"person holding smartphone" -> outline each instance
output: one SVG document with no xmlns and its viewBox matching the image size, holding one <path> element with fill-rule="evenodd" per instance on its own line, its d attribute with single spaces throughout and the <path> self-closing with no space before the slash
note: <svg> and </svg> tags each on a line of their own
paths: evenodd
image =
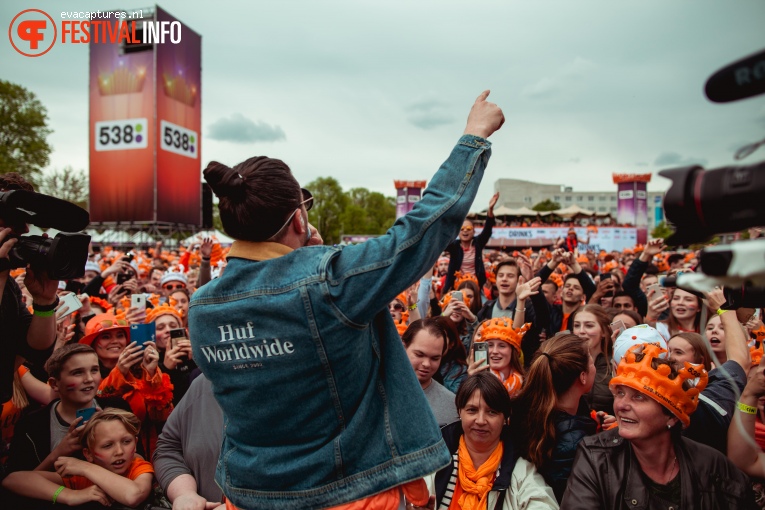
<svg viewBox="0 0 765 510">
<path fill-rule="evenodd" d="M 156 344 L 159 352 L 160 366 L 169 376 L 173 387 L 173 405 L 177 405 L 190 386 L 192 378 L 200 372 L 193 358 L 191 344 L 183 324 L 180 312 L 172 305 L 166 303 L 147 311 L 146 322 L 155 324 L 156 338 Z"/>
</svg>

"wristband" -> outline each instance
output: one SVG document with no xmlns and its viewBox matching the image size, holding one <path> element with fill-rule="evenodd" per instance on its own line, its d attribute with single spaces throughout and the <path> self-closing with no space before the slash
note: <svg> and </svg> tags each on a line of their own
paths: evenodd
<svg viewBox="0 0 765 510">
<path fill-rule="evenodd" d="M 738 401 L 736 405 L 737 409 L 742 412 L 746 414 L 755 415 L 757 414 L 757 408 L 752 406 L 747 405 L 739 401 Z"/>
<path fill-rule="evenodd" d="M 516 311 L 525 312 L 525 308 L 516 308 Z"/>
<path fill-rule="evenodd" d="M 720 316 L 722 316 L 724 313 L 729 311 L 730 310 L 726 310 L 719 308 L 717 311 L 717 315 Z"/>
<path fill-rule="evenodd" d="M 58 487 L 58 488 L 54 493 L 52 497 L 52 504 L 56 504 L 57 500 L 57 499 L 60 494 L 65 488 L 66 487 L 62 485 Z"/>
<path fill-rule="evenodd" d="M 408 309 L 411 311 L 417 309 L 417 303 L 413 303 L 415 304 L 409 305 Z"/>
<path fill-rule="evenodd" d="M 54 302 L 48 305 L 39 305 L 33 301 L 32 305 L 34 312 L 54 312 L 59 303 L 59 298 L 57 295 Z"/>
<path fill-rule="evenodd" d="M 55 310 L 45 311 L 33 310 L 33 315 L 35 316 L 47 318 L 47 317 L 51 317 L 55 315 Z"/>
<path fill-rule="evenodd" d="M 201 257 L 202 261 L 207 261 L 208 263 L 211 259 L 211 257 L 205 257 L 203 256 Z"/>
</svg>

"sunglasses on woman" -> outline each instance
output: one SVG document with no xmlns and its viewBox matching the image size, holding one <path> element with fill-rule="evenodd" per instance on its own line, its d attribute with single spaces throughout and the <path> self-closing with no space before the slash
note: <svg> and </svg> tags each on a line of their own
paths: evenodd
<svg viewBox="0 0 765 510">
<path fill-rule="evenodd" d="M 393 310 L 401 312 L 404 311 L 404 306 L 398 303 L 391 305 L 389 305 L 389 310 Z"/>
<path fill-rule="evenodd" d="M 181 283 L 173 284 L 172 283 L 168 283 L 168 284 L 163 285 L 163 289 L 170 291 L 178 290 L 180 289 L 184 289 L 185 285 Z"/>
</svg>

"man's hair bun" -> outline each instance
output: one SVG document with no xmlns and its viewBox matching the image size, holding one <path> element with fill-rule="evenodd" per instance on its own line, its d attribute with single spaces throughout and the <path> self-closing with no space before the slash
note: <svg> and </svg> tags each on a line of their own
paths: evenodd
<svg viewBox="0 0 765 510">
<path fill-rule="evenodd" d="M 212 160 L 208 165 L 203 172 L 204 178 L 210 186 L 215 194 L 220 198 L 226 197 L 231 198 L 241 197 L 245 195 L 244 182 L 242 177 L 238 172 L 223 164 Z"/>
</svg>

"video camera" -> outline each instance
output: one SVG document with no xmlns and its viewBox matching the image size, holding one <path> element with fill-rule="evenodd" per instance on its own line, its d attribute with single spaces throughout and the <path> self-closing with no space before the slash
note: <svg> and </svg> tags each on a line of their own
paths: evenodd
<svg viewBox="0 0 765 510">
<path fill-rule="evenodd" d="M 69 202 L 47 195 L 24 190 L 0 191 L 0 214 L 6 226 L 13 227 L 17 232 L 26 230 L 26 224 L 33 224 L 42 228 L 54 228 L 61 231 L 74 233 L 59 233 L 53 238 L 35 235 L 17 236 L 18 240 L 9 253 L 10 268 L 25 267 L 30 264 L 32 269 L 47 272 L 49 278 L 56 280 L 67 280 L 83 276 L 88 254 L 89 235 L 76 233 L 86 228 L 89 223 L 89 215 L 87 211 Z"/>
<path fill-rule="evenodd" d="M 761 204 L 765 191 L 765 161 L 748 165 L 729 166 L 705 171 L 699 166 L 662 170 L 658 174 L 673 181 L 664 199 L 664 213 L 676 232 L 666 240 L 669 245 L 684 245 L 706 241 L 715 234 L 738 231 L 765 224 L 765 207 Z M 690 291 L 707 292 L 717 286 L 724 287 L 728 309 L 765 306 L 765 238 L 705 248 L 701 251 L 699 265 L 701 273 L 682 273 L 675 281 L 665 282 L 665 286 L 676 286 Z M 705 90 L 708 99 L 714 102 L 729 102 L 765 93 L 765 50 L 725 66 L 708 79 Z"/>
</svg>

